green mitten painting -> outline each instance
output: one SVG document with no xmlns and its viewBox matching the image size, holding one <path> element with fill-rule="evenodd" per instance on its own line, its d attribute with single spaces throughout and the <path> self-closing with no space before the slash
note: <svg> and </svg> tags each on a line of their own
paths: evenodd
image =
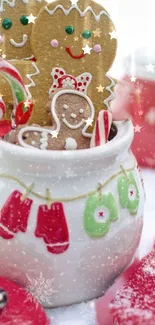
<svg viewBox="0 0 155 325">
<path fill-rule="evenodd" d="M 127 208 L 130 212 L 133 216 L 134 215 L 137 213 L 139 205 L 139 191 L 135 180 L 132 172 L 131 171 L 128 175 L 128 178 L 124 176 L 121 176 L 118 180 L 118 189 L 120 204 L 122 207 L 123 208 Z"/>
<path fill-rule="evenodd" d="M 84 213 L 84 228 L 87 233 L 90 237 L 100 238 L 106 235 L 110 228 L 111 222 L 117 220 L 118 218 L 118 211 L 115 199 L 113 195 L 111 193 L 106 195 L 107 194 L 103 195 L 99 193 L 97 193 L 91 196 L 90 196 L 86 204 L 86 207 Z"/>
</svg>

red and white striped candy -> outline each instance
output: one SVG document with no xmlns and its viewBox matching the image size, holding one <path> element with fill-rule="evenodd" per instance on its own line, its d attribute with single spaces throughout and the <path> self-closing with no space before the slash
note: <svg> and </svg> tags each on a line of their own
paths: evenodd
<svg viewBox="0 0 155 325">
<path fill-rule="evenodd" d="M 6 107 L 4 102 L 1 96 L 0 97 L 0 119 L 1 121 L 4 116 L 6 111 Z"/>
<path fill-rule="evenodd" d="M 106 143 L 107 143 L 111 127 L 112 123 L 112 115 L 109 111 L 103 110 L 101 110 L 98 115 L 94 129 L 91 140 L 90 144 L 90 148 L 91 148 L 103 145 Z"/>
</svg>

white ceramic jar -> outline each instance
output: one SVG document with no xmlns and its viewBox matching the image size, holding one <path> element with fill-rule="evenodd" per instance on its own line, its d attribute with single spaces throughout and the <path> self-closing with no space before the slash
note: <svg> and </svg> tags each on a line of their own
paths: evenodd
<svg viewBox="0 0 155 325">
<path fill-rule="evenodd" d="M 43 151 L 26 149 L 4 142 L 0 140 L 0 205 L 1 209 L 0 232 L 0 274 L 15 280 L 29 289 L 45 307 L 62 306 L 100 297 L 119 274 L 130 262 L 137 248 L 141 234 L 143 222 L 143 216 L 144 194 L 141 180 L 135 159 L 130 149 L 134 134 L 133 127 L 130 121 L 117 123 L 118 131 L 117 136 L 103 147 L 91 149 L 67 152 L 63 151 Z"/>
</svg>

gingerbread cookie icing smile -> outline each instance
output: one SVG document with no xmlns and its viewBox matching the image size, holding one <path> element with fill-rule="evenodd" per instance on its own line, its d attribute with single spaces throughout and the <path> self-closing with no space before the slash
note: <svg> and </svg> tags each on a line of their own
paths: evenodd
<svg viewBox="0 0 155 325">
<path fill-rule="evenodd" d="M 72 57 L 70 58 L 76 59 L 80 59 L 84 57 L 85 57 L 84 51 L 83 53 L 82 51 L 81 55 L 73 55 L 71 51 L 70 47 L 67 46 L 66 48 L 66 52 Z"/>
</svg>

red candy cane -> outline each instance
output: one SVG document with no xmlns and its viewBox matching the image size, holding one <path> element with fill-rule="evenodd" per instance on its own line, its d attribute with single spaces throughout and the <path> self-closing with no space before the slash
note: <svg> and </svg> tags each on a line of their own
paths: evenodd
<svg viewBox="0 0 155 325">
<path fill-rule="evenodd" d="M 6 111 L 6 107 L 4 102 L 1 96 L 0 97 L 0 119 L 1 121 L 4 116 Z"/>
<path fill-rule="evenodd" d="M 111 127 L 112 121 L 112 115 L 109 111 L 101 110 L 98 115 L 95 126 L 92 136 L 90 146 L 91 148 L 103 145 L 108 141 L 108 139 Z"/>
<path fill-rule="evenodd" d="M 11 87 L 13 96 L 14 104 L 14 110 L 15 120 L 16 126 L 20 125 L 25 124 L 27 123 L 32 113 L 33 107 L 33 106 L 32 102 L 28 100 L 27 94 L 23 79 L 22 78 L 17 69 L 9 62 L 3 59 L 0 59 L 0 75 L 2 75 L 9 83 Z M 1 97 L 0 99 L 0 137 L 2 137 L 11 131 L 13 126 L 11 121 L 7 120 L 5 121 L 1 121 L 1 120 L 4 116 L 6 108 L 4 102 Z"/>
</svg>

